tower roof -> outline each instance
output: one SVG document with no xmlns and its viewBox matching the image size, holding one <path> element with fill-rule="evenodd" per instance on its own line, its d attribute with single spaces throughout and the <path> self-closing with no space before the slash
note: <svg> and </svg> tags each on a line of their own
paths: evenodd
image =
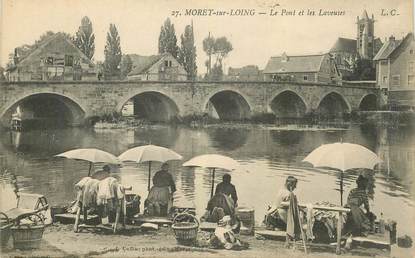
<svg viewBox="0 0 415 258">
<path fill-rule="evenodd" d="M 364 10 L 361 17 L 363 18 L 361 19 L 368 20 L 369 20 L 369 18 L 368 14 L 366 10 Z"/>
</svg>

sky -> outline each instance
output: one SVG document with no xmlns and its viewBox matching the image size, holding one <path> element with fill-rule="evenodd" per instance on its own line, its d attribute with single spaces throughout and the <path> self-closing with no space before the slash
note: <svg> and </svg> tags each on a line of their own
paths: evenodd
<svg viewBox="0 0 415 258">
<path fill-rule="evenodd" d="M 260 69 L 264 68 L 269 58 L 285 52 L 289 55 L 314 54 L 327 52 L 339 37 L 356 38 L 356 17 L 361 15 L 365 8 L 370 15 L 375 15 L 375 35 L 383 40 L 391 35 L 400 38 L 413 31 L 413 0 L 344 0 L 340 1 L 328 0 L 238 0 L 227 1 L 210 0 L 60 0 L 1 0 L 0 39 L 0 65 L 4 66 L 8 61 L 8 57 L 15 47 L 25 44 L 32 44 L 43 33 L 49 30 L 56 32 L 61 31 L 73 34 L 77 31 L 83 16 L 88 16 L 92 22 L 96 40 L 96 47 L 94 61 L 103 61 L 106 36 L 110 22 L 117 26 L 121 40 L 121 47 L 123 54 L 131 54 L 148 55 L 157 54 L 160 28 L 166 18 L 170 18 L 175 27 L 179 45 L 184 28 L 193 21 L 197 52 L 198 74 L 206 73 L 205 61 L 207 58 L 202 49 L 202 42 L 209 32 L 215 37 L 226 36 L 233 46 L 233 50 L 225 61 L 225 69 L 253 64 L 258 65 Z M 242 9 L 255 10 L 255 16 L 198 16 L 186 15 L 186 9 L 212 9 L 216 11 L 224 11 L 229 13 L 233 10 Z M 299 11 L 303 10 L 306 14 L 308 9 L 317 11 L 321 10 L 345 12 L 340 16 L 299 16 Z M 294 16 L 280 15 L 283 10 L 296 11 Z M 172 17 L 173 11 L 179 11 L 182 16 Z M 271 12 L 279 11 L 277 15 L 271 16 Z M 391 10 L 396 10 L 395 15 L 391 16 Z M 266 12 L 261 16 L 259 12 Z"/>
</svg>

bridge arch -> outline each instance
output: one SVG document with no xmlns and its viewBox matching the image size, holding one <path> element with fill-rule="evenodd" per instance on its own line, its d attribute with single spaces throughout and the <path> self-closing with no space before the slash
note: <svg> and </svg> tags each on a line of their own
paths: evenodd
<svg viewBox="0 0 415 258">
<path fill-rule="evenodd" d="M 279 92 L 273 96 L 270 100 L 269 107 L 274 114 L 279 118 L 300 118 L 304 116 L 308 109 L 306 102 L 302 96 L 296 92 L 291 90 L 284 90 Z"/>
<path fill-rule="evenodd" d="M 127 105 L 132 105 L 132 112 L 135 117 L 140 118 L 144 118 L 154 122 L 166 122 L 179 116 L 180 112 L 179 108 L 174 100 L 164 92 L 153 90 L 143 90 L 145 91 L 136 92 L 123 99 L 118 103 L 117 107 L 117 111 L 121 112 L 125 109 Z"/>
<path fill-rule="evenodd" d="M 213 92 L 209 95 L 203 103 L 202 110 L 212 116 L 212 112 L 216 114 L 220 120 L 240 120 L 249 119 L 251 116 L 252 105 L 248 101 L 246 97 L 240 92 L 236 90 L 232 89 L 224 89 Z"/>
<path fill-rule="evenodd" d="M 359 102 L 359 110 L 362 111 L 374 111 L 378 109 L 378 99 L 376 95 L 372 93 L 370 94 L 368 94 L 362 97 Z"/>
<path fill-rule="evenodd" d="M 64 125 L 79 125 L 83 123 L 87 113 L 87 111 L 82 105 L 80 100 L 73 96 L 68 95 L 51 91 L 42 91 L 38 92 L 32 92 L 12 99 L 0 111 L 0 123 L 4 126 L 8 126 L 12 115 L 16 110 L 19 105 L 22 112 L 22 120 L 33 119 L 39 119 L 44 118 L 53 119 L 60 123 L 59 126 Z"/>
<path fill-rule="evenodd" d="M 317 113 L 322 114 L 320 115 L 336 116 L 336 117 L 344 113 L 350 113 L 351 111 L 351 106 L 349 102 L 339 93 L 335 91 L 331 91 L 322 97 L 319 102 L 317 109 Z"/>
</svg>

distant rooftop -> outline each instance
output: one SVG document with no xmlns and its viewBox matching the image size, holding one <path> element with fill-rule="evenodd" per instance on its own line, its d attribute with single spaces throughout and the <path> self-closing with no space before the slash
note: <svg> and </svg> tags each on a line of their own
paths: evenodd
<svg viewBox="0 0 415 258">
<path fill-rule="evenodd" d="M 339 37 L 333 46 L 330 50 L 330 52 L 341 52 L 356 53 L 357 51 L 357 42 L 355 39 L 343 38 Z"/>
<path fill-rule="evenodd" d="M 132 68 L 131 72 L 127 75 L 138 75 L 143 73 L 160 60 L 163 56 L 164 55 L 159 55 L 143 56 L 135 54 L 129 54 L 128 56 L 131 58 L 132 62 Z"/>
<path fill-rule="evenodd" d="M 230 67 L 228 71 L 228 75 L 231 76 L 251 75 L 256 75 L 260 74 L 260 70 L 259 70 L 258 66 L 254 65 L 249 65 L 239 68 L 234 68 Z"/>
<path fill-rule="evenodd" d="M 266 66 L 263 73 L 282 73 L 305 72 L 315 72 L 319 71 L 323 59 L 326 54 L 310 55 L 293 56 L 289 56 L 285 54 L 280 56 L 271 57 Z"/>
<path fill-rule="evenodd" d="M 390 37 L 388 41 L 385 42 L 374 58 L 374 60 L 378 60 L 387 59 L 392 52 L 402 43 L 402 40 L 395 40 L 395 38 L 394 37 Z"/>
</svg>

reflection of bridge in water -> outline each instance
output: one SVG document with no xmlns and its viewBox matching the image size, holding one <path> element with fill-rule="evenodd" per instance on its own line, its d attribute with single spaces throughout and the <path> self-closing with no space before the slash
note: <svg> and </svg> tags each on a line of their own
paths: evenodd
<svg viewBox="0 0 415 258">
<path fill-rule="evenodd" d="M 129 82 L 111 81 L 103 82 L 96 82 L 8 82 L 0 84 L 0 117 L 2 125 L 7 125 L 17 106 L 21 107 L 24 113 L 29 114 L 31 118 L 58 118 L 69 124 L 75 125 L 82 124 L 87 118 L 121 112 L 124 105 L 132 100 L 134 104 L 134 115 L 153 121 L 167 121 L 176 117 L 180 117 L 207 114 L 212 106 L 221 120 L 244 120 L 256 115 L 267 113 L 273 113 L 280 118 L 299 118 L 310 112 L 326 115 L 337 116 L 356 110 L 374 110 L 381 104 L 378 89 L 364 85 L 350 85 L 346 84 L 342 86 L 311 83 L 240 82 L 155 82 L 145 81 Z"/>
</svg>

